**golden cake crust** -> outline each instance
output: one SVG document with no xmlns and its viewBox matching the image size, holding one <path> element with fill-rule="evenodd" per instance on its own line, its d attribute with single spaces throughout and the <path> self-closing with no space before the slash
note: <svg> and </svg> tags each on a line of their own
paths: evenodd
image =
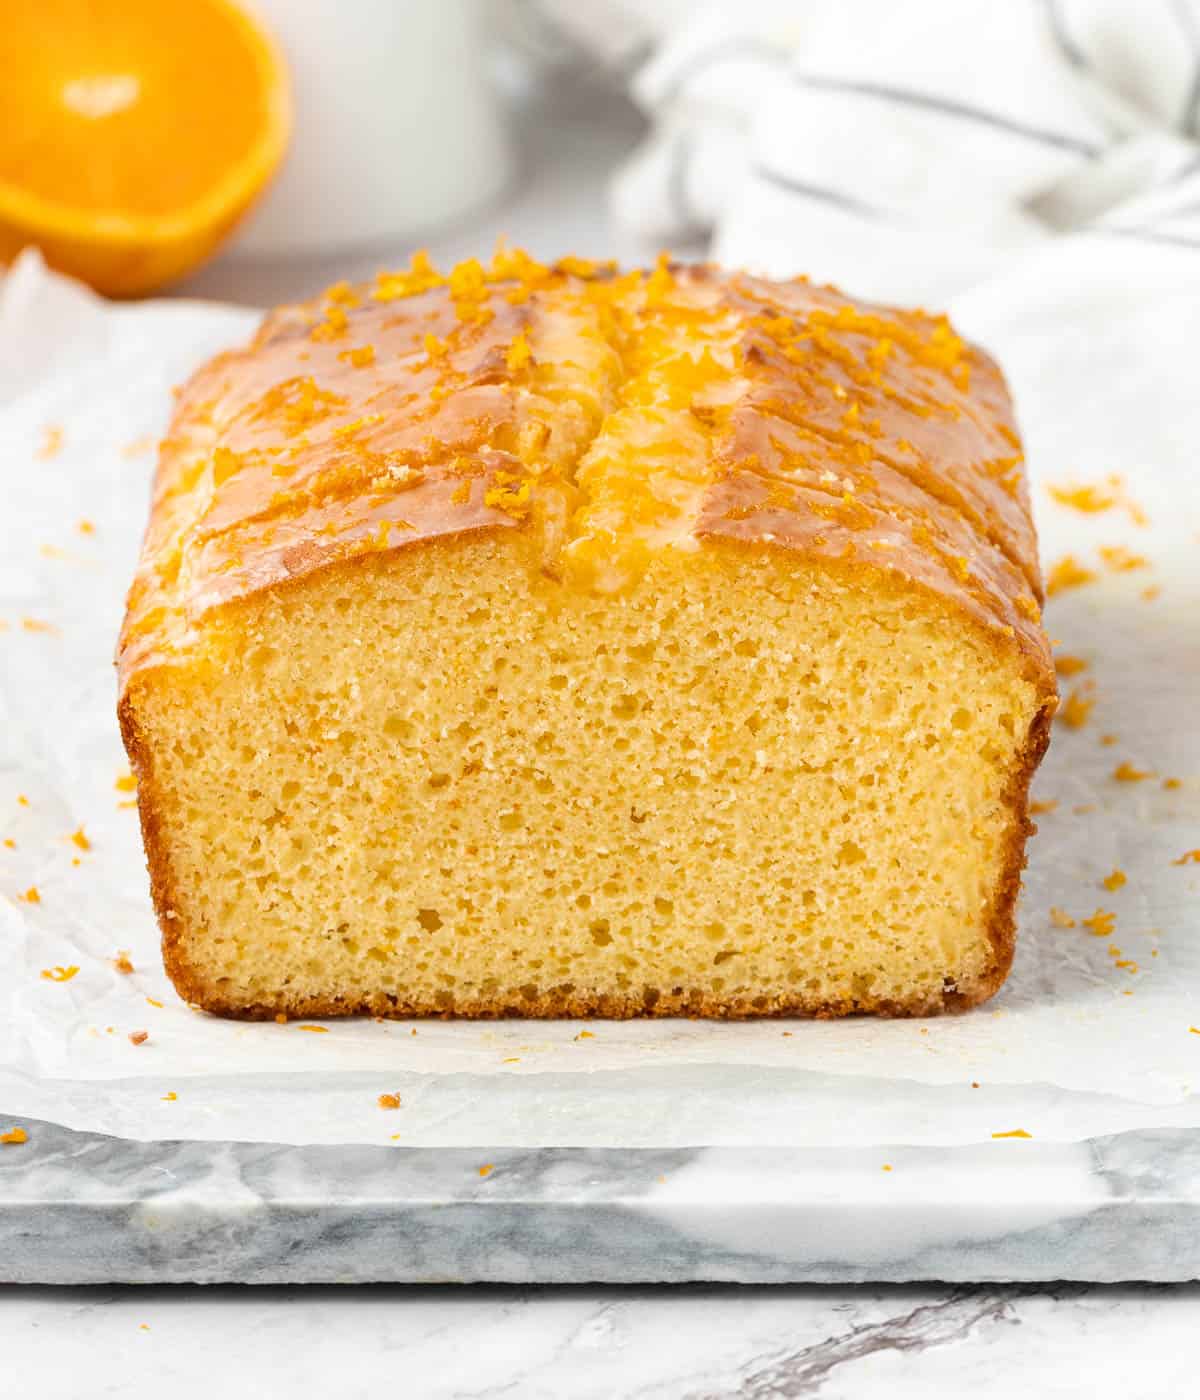
<svg viewBox="0 0 1200 1400">
<path fill-rule="evenodd" d="M 151 758 L 135 704 L 139 684 L 202 650 L 211 618 L 235 619 L 241 604 L 328 570 L 351 575 L 365 560 L 430 546 L 449 549 L 484 532 L 522 531 L 546 574 L 600 592 L 628 587 L 656 548 L 782 551 L 869 579 L 874 588 L 918 587 L 950 621 L 965 619 L 1033 683 L 1044 700 L 1008 788 L 1012 840 L 988 928 L 995 959 L 985 986 L 946 993 L 940 1006 L 872 1006 L 883 1015 L 953 1009 L 982 1000 L 1003 982 L 1012 958 L 1015 902 L 1023 860 L 1028 782 L 1046 746 L 1056 691 L 1048 641 L 1040 624 L 1042 587 L 1019 437 L 1001 372 L 984 352 L 961 341 L 944 318 L 866 305 L 802 280 L 781 284 L 701 265 L 627 274 L 572 259 L 546 268 L 518 253 L 500 252 L 489 269 L 470 263 L 443 277 L 418 256 L 410 270 L 271 314 L 249 346 L 217 357 L 185 386 L 160 455 L 150 520 L 118 650 L 121 728 L 139 783 L 140 814 L 168 970 L 184 997 L 231 1016 L 277 1015 L 280 1005 L 224 1003 L 192 978 L 173 894 Z M 488 999 L 454 1006 L 454 1015 L 626 1016 L 643 1014 L 762 1015 L 762 1006 L 662 996 L 650 1007 L 637 997 L 547 995 L 518 1007 Z M 430 1013 L 387 996 L 352 1007 L 311 998 L 287 1006 L 287 1015 Z M 862 1006 L 803 1006 L 807 1014 L 837 1015 Z M 769 1005 L 767 1014 L 794 1014 L 800 999 Z"/>
</svg>

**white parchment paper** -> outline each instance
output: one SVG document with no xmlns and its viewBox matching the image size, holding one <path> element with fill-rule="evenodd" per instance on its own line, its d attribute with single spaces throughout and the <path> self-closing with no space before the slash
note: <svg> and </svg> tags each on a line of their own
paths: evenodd
<svg viewBox="0 0 1200 1400">
<path fill-rule="evenodd" d="M 0 1120 L 34 1116 L 138 1138 L 246 1138 L 268 1141 L 622 1145 L 967 1142 L 1017 1128 L 1052 1139 L 1200 1121 L 1200 864 L 1176 862 L 1200 845 L 1200 251 L 1083 235 L 1054 243 L 950 307 L 962 328 L 996 353 L 1011 378 L 1028 446 L 1045 558 L 1071 553 L 1099 578 L 1051 600 L 1047 626 L 1064 651 L 1086 658 L 1094 708 L 1082 729 L 1058 726 L 1034 796 L 1056 802 L 1031 845 L 1016 966 L 1001 996 L 973 1013 L 921 1022 L 607 1023 L 329 1023 L 327 1031 L 225 1022 L 187 1009 L 162 973 L 135 815 L 115 783 L 126 768 L 114 717 L 113 647 L 145 517 L 155 441 L 170 414 L 170 388 L 213 352 L 248 335 L 257 317 L 242 310 L 177 302 L 108 306 L 25 257 L 0 285 L 0 839 Z M 1053 502 L 1044 483 L 1102 483 L 1115 474 L 1148 523 L 1124 507 L 1087 515 Z M 1051 924 L 1052 905 L 1080 921 L 1102 908 L 1117 916 L 1111 936 Z M 1099 547 L 1122 546 L 1149 562 L 1123 573 L 1103 564 Z M 1132 783 L 1111 777 L 1122 761 L 1153 775 Z M 1128 877 L 1120 890 L 1100 885 L 1115 867 Z M 42 970 L 76 966 L 77 975 L 54 982 Z M 379 1109 L 380 1092 L 399 1093 L 399 1110 Z M 128 950 L 134 972 L 114 970 L 116 951 Z"/>
</svg>

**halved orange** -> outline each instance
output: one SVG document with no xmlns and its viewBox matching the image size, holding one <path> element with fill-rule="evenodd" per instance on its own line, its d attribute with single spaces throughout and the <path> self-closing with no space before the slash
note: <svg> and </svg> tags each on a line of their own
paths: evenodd
<svg viewBox="0 0 1200 1400">
<path fill-rule="evenodd" d="M 113 296 L 139 295 L 185 275 L 208 257 L 260 193 L 283 157 L 290 128 L 289 87 L 283 57 L 266 31 L 232 0 L 3 0 L 0 4 L 0 260 L 9 260 L 26 245 L 37 244 L 50 264 Z"/>
</svg>

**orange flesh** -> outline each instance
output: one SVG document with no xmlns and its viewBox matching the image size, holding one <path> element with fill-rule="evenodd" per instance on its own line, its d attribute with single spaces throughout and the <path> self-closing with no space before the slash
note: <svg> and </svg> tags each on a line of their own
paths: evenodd
<svg viewBox="0 0 1200 1400">
<path fill-rule="evenodd" d="M 247 158 L 268 122 L 269 87 L 258 37 L 246 19 L 219 0 L 154 0 L 90 3 L 81 0 L 9 0 L 0 39 L 0 180 L 45 201 L 117 216 L 152 217 L 173 213 L 201 198 Z"/>
</svg>

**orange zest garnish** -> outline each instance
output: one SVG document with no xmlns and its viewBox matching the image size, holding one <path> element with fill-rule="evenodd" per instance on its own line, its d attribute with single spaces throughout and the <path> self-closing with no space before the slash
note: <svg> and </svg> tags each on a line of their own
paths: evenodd
<svg viewBox="0 0 1200 1400">
<path fill-rule="evenodd" d="M 1054 657 L 1055 668 L 1059 676 L 1069 678 L 1088 669 L 1089 663 L 1084 659 L 1074 655 L 1065 654 Z"/>
<path fill-rule="evenodd" d="M 84 851 L 88 851 L 92 849 L 92 843 L 86 835 L 82 826 L 71 835 L 70 840 L 77 848 Z"/>
<path fill-rule="evenodd" d="M 1108 568 L 1114 572 L 1128 572 L 1148 567 L 1148 560 L 1143 556 L 1137 555 L 1122 546 L 1101 546 L 1099 550 L 1100 557 Z"/>
<path fill-rule="evenodd" d="M 1060 928 L 1068 929 L 1076 927 L 1076 920 L 1060 908 L 1056 906 L 1051 906 L 1049 913 L 1050 919 L 1053 925 Z"/>
<path fill-rule="evenodd" d="M 1127 878 L 1124 872 L 1119 869 L 1114 869 L 1102 882 L 1103 887 L 1110 892 L 1118 890 L 1127 883 Z"/>
<path fill-rule="evenodd" d="M 1150 770 L 1140 770 L 1127 760 L 1121 762 L 1113 771 L 1112 776 L 1115 780 L 1123 782 L 1138 782 L 1156 775 Z"/>
<path fill-rule="evenodd" d="M 356 368 L 368 367 L 375 362 L 375 351 L 373 345 L 365 345 L 358 348 L 340 352 L 338 359 Z"/>
<path fill-rule="evenodd" d="M 1047 484 L 1047 492 L 1057 503 L 1085 513 L 1097 513 L 1109 510 L 1118 503 L 1119 495 L 1117 490 L 1096 485 L 1082 485 L 1060 486 Z"/>
<path fill-rule="evenodd" d="M 0 1144 L 7 1145 L 20 1145 L 28 1142 L 28 1134 L 22 1127 L 14 1127 L 6 1131 L 0 1133 Z"/>
<path fill-rule="evenodd" d="M 37 887 L 31 885 L 19 897 L 25 902 L 31 904 L 41 904 L 41 899 L 40 892 Z"/>
<path fill-rule="evenodd" d="M 532 356 L 524 328 L 510 344 L 506 353 L 506 365 L 510 373 L 516 373 L 522 370 L 532 362 Z"/>
<path fill-rule="evenodd" d="M 48 425 L 43 428 L 41 441 L 35 452 L 36 459 L 40 461 L 50 460 L 60 452 L 64 441 L 64 433 L 61 427 L 53 425 Z"/>
<path fill-rule="evenodd" d="M 117 791 L 124 793 L 130 793 L 136 791 L 137 781 L 132 772 L 127 772 L 116 779 L 114 786 Z"/>
<path fill-rule="evenodd" d="M 383 1093 L 378 1096 L 377 1104 L 380 1109 L 391 1110 L 395 1110 L 401 1108 L 401 1099 L 398 1094 L 388 1093 Z"/>
<path fill-rule="evenodd" d="M 80 969 L 76 964 L 67 966 L 56 965 L 51 969 L 42 969 L 40 975 L 42 979 L 60 983 L 67 982 L 77 975 Z"/>
<path fill-rule="evenodd" d="M 301 1024 L 296 1027 L 298 1030 L 315 1033 L 328 1033 L 328 1027 L 311 1024 Z"/>
<path fill-rule="evenodd" d="M 1096 702 L 1090 682 L 1070 692 L 1058 713 L 1058 717 L 1068 728 L 1077 729 L 1082 728 L 1087 722 Z"/>
<path fill-rule="evenodd" d="M 1179 866 L 1191 863 L 1194 864 L 1200 864 L 1200 847 L 1186 852 L 1179 858 L 1171 863 L 1174 865 Z"/>
<path fill-rule="evenodd" d="M 1001 1132 L 993 1132 L 991 1135 L 993 1139 L 1003 1139 L 1007 1138 L 1020 1139 L 1030 1139 L 1032 1135 L 1028 1132 L 1022 1129 L 1017 1129 Z"/>
<path fill-rule="evenodd" d="M 1089 929 L 1093 936 L 1100 937 L 1106 937 L 1112 934 L 1116 923 L 1116 913 L 1098 908 L 1090 918 L 1082 920 L 1083 926 Z"/>
<path fill-rule="evenodd" d="M 1056 799 L 1035 800 L 1029 803 L 1029 811 L 1031 815 L 1038 815 L 1050 813 L 1056 810 L 1059 804 Z"/>
<path fill-rule="evenodd" d="M 478 1167 L 478 1173 L 480 1177 L 487 1177 L 494 1169 L 494 1164 L 488 1163 Z"/>
<path fill-rule="evenodd" d="M 168 1093 L 162 1096 L 162 1101 L 169 1102 L 176 1102 L 178 1097 L 176 1091 L 168 1091 Z"/>
<path fill-rule="evenodd" d="M 128 1038 L 133 1045 L 139 1046 L 147 1042 L 149 1038 L 149 1032 L 145 1030 L 137 1030 L 129 1034 Z"/>
<path fill-rule="evenodd" d="M 1046 584 L 1046 594 L 1051 597 L 1069 589 L 1080 587 L 1095 581 L 1097 576 L 1094 572 L 1084 567 L 1071 555 L 1066 555 L 1051 567 Z"/>
</svg>

